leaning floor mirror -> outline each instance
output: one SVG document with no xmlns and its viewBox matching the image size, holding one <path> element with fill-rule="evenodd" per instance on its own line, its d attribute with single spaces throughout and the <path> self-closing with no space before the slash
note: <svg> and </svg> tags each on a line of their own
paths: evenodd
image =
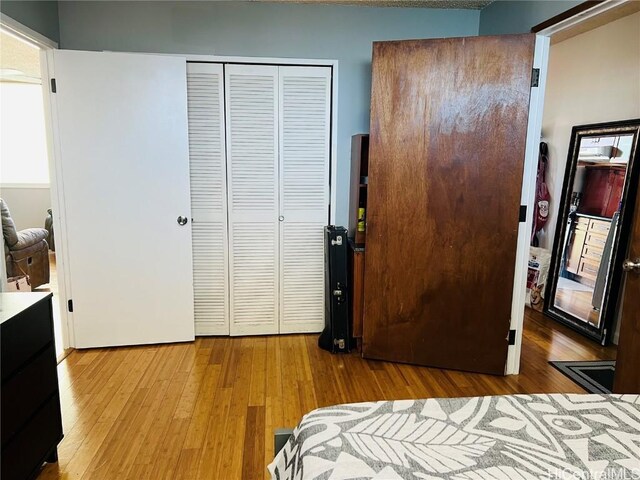
<svg viewBox="0 0 640 480">
<path fill-rule="evenodd" d="M 634 120 L 573 127 L 565 176 L 552 259 L 545 311 L 547 315 L 604 344 L 608 343 L 619 305 L 623 261 L 625 257 L 639 180 L 638 144 L 640 131 L 640 119 Z"/>
</svg>

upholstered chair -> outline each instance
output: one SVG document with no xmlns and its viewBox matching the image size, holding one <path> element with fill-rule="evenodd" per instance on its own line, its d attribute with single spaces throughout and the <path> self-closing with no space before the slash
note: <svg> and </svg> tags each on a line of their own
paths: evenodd
<svg viewBox="0 0 640 480">
<path fill-rule="evenodd" d="M 7 273 L 8 278 L 28 275 L 30 284 L 32 289 L 48 283 L 50 278 L 50 272 L 48 252 L 49 248 L 47 243 L 48 233 L 46 229 L 40 228 L 29 228 L 17 232 L 8 207 L 4 200 L 0 198 L 0 208 Z"/>
</svg>

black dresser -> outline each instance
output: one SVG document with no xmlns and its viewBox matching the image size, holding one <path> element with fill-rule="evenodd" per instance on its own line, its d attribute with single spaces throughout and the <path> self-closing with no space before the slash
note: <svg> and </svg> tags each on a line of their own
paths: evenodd
<svg viewBox="0 0 640 480">
<path fill-rule="evenodd" d="M 21 480 L 37 477 L 43 462 L 57 462 L 57 446 L 63 437 L 54 338 L 51 297 L 51 293 L 0 293 L 1 414 L 0 423 L 2 449 L 1 454 L 1 480 Z"/>
</svg>

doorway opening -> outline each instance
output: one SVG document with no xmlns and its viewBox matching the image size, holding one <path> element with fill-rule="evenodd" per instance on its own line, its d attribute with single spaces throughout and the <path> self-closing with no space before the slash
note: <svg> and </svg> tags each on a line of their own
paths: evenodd
<svg viewBox="0 0 640 480">
<path fill-rule="evenodd" d="M 0 124 L 2 140 L 0 155 L 0 196 L 3 202 L 4 257 L 8 290 L 15 290 L 14 286 L 22 279 L 20 291 L 49 292 L 53 293 L 53 311 L 56 355 L 60 361 L 65 355 L 66 340 L 59 292 L 60 276 L 56 254 L 56 245 L 53 221 L 54 211 L 52 203 L 50 164 L 49 159 L 43 93 L 41 60 L 42 46 L 6 27 L 4 23 L 0 27 Z"/>
<path fill-rule="evenodd" d="M 637 87 L 640 81 L 640 45 L 637 40 L 640 29 L 640 6 L 635 2 L 602 2 L 600 12 L 580 20 L 584 13 L 558 20 L 556 32 L 550 19 L 533 30 L 551 36 L 546 84 L 534 220 L 528 279 L 529 299 L 524 320 L 542 330 L 564 329 L 578 340 L 601 343 L 599 348 L 564 348 L 553 344 L 552 333 L 547 354 L 550 363 L 592 393 L 610 393 L 614 390 L 615 367 L 620 330 L 625 277 L 622 266 L 627 254 L 632 225 L 639 212 L 634 212 L 639 171 L 638 142 L 640 123 L 640 102 Z M 562 22 L 568 22 L 568 27 L 561 28 Z"/>
</svg>

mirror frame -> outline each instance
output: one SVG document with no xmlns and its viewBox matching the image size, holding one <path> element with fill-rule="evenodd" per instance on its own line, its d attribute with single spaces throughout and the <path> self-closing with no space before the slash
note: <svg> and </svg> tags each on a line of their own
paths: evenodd
<svg viewBox="0 0 640 480">
<path fill-rule="evenodd" d="M 575 126 L 572 130 L 562 190 L 562 197 L 559 210 L 544 304 L 545 315 L 605 345 L 609 343 L 612 335 L 612 327 L 618 309 L 622 276 L 622 263 L 627 253 L 629 237 L 632 225 L 640 172 L 639 146 L 640 134 L 640 118 L 630 120 Z M 620 135 L 633 134 L 634 138 L 632 144 L 625 183 L 622 194 L 622 205 L 616 235 L 614 239 L 612 258 L 609 267 L 609 281 L 605 289 L 599 327 L 597 328 L 554 305 L 558 281 L 567 223 L 578 160 L 579 149 L 582 138 L 587 137 Z"/>
</svg>

